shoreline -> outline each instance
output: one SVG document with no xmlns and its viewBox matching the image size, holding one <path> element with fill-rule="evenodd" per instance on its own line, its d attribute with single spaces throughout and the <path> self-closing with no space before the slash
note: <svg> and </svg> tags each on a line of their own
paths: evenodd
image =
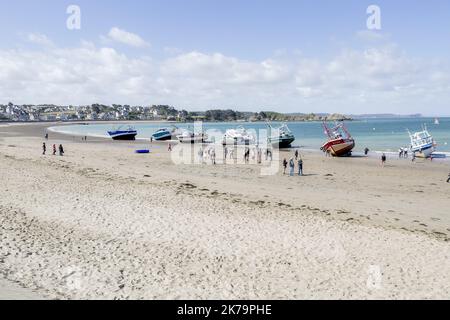
<svg viewBox="0 0 450 320">
<path fill-rule="evenodd" d="M 0 248 L 0 272 L 43 296 L 56 299 L 111 298 L 134 299 L 181 298 L 330 299 L 357 298 L 444 298 L 450 294 L 449 263 L 450 218 L 446 213 L 450 200 L 445 181 L 449 166 L 442 162 L 391 161 L 382 169 L 377 159 L 361 157 L 339 159 L 301 150 L 305 163 L 305 176 L 292 178 L 278 174 L 266 177 L 260 175 L 260 165 L 173 165 L 164 143 L 155 144 L 150 155 L 140 156 L 133 153 L 142 142 L 115 142 L 103 139 L 82 142 L 60 134 L 52 134 L 48 143 L 64 143 L 67 154 L 63 157 L 39 154 L 46 125 L 2 127 L 0 141 L 0 170 L 4 184 L 0 189 L 7 197 L 0 199 L 0 214 L 5 241 Z M 367 272 L 373 266 L 379 266 L 383 274 L 383 284 L 380 289 L 366 288 Z M 67 274 L 77 274 L 79 278 L 67 278 Z M 424 209 L 422 200 L 425 196 L 428 202 Z M 283 152 L 282 156 L 291 154 L 293 150 Z"/>
</svg>

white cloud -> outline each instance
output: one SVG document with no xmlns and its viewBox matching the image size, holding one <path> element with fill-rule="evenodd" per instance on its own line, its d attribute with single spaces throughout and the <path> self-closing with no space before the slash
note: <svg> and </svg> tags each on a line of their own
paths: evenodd
<svg viewBox="0 0 450 320">
<path fill-rule="evenodd" d="M 276 111 L 301 112 L 338 112 L 357 113 L 390 112 L 404 113 L 427 112 L 439 113 L 447 110 L 450 97 L 450 67 L 442 61 L 425 61 L 409 57 L 392 46 L 374 47 L 363 50 L 345 50 L 329 60 L 311 58 L 297 55 L 288 59 L 275 57 L 257 61 L 248 61 L 217 53 L 209 54 L 196 51 L 177 55 L 158 61 L 145 56 L 131 57 L 113 48 L 99 48 L 95 44 L 85 41 L 77 48 L 42 47 L 33 51 L 21 50 L 0 50 L 0 103 L 11 101 L 19 103 L 89 104 L 93 102 L 139 104 L 167 103 L 190 109 L 222 107 L 256 110 L 269 107 Z"/>
<path fill-rule="evenodd" d="M 46 35 L 37 33 L 29 33 L 26 38 L 27 38 L 28 41 L 32 43 L 44 46 L 51 46 L 55 45 L 53 43 Z"/>
<path fill-rule="evenodd" d="M 131 46 L 140 48 L 149 46 L 149 43 L 142 39 L 139 35 L 120 29 L 116 27 L 112 27 L 108 34 L 108 39 L 117 42 Z"/>
<path fill-rule="evenodd" d="M 361 30 L 356 33 L 356 37 L 361 40 L 369 42 L 382 41 L 387 40 L 389 36 L 378 31 L 370 30 Z"/>
</svg>

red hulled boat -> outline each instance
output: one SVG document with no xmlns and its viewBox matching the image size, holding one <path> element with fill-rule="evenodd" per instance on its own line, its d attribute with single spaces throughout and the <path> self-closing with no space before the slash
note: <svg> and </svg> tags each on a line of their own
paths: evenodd
<svg viewBox="0 0 450 320">
<path fill-rule="evenodd" d="M 333 156 L 337 157 L 350 156 L 354 147 L 355 147 L 355 142 L 346 128 L 343 122 L 339 123 L 333 128 L 328 127 L 327 123 L 323 121 L 324 132 L 329 139 L 321 148 L 322 151 L 327 152 Z"/>
</svg>

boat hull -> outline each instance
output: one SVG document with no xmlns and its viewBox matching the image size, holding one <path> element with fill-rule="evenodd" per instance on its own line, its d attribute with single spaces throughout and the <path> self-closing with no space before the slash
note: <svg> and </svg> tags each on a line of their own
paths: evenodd
<svg viewBox="0 0 450 320">
<path fill-rule="evenodd" d="M 158 141 L 164 141 L 171 140 L 172 138 L 172 133 L 168 132 L 164 133 L 160 133 L 152 135 L 153 140 Z"/>
<path fill-rule="evenodd" d="M 322 150 L 327 152 L 336 157 L 341 157 L 350 156 L 355 146 L 355 141 L 352 139 L 340 139 L 336 140 L 333 140 L 329 141 L 323 145 Z"/>
<path fill-rule="evenodd" d="M 415 154 L 416 157 L 421 158 L 429 158 L 435 150 L 434 146 L 428 146 L 422 149 L 414 149 L 410 150 Z"/>
<path fill-rule="evenodd" d="M 270 144 L 274 147 L 277 148 L 290 148 L 292 143 L 295 141 L 295 138 L 291 137 L 289 138 L 273 138 L 269 139 Z"/>
<path fill-rule="evenodd" d="M 137 132 L 108 132 L 108 133 L 113 140 L 124 140 L 128 141 L 135 140 L 137 135 Z"/>
<path fill-rule="evenodd" d="M 192 143 L 190 144 L 199 143 L 203 143 L 205 139 L 206 138 L 202 136 L 194 137 L 187 137 L 179 136 L 178 139 L 180 142 L 181 143 Z"/>
</svg>

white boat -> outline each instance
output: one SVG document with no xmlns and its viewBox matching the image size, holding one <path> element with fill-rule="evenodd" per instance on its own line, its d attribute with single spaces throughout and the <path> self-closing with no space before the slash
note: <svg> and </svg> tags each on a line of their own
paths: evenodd
<svg viewBox="0 0 450 320">
<path fill-rule="evenodd" d="M 439 123 L 439 119 L 437 118 L 435 118 L 434 124 L 437 125 L 441 124 Z"/>
<path fill-rule="evenodd" d="M 408 131 L 410 136 L 411 144 L 410 148 L 411 152 L 415 154 L 416 157 L 421 157 L 426 158 L 430 157 L 435 150 L 436 145 L 434 139 L 428 131 L 425 125 L 422 131 L 412 133 Z"/>
<path fill-rule="evenodd" d="M 243 127 L 241 126 L 240 126 L 235 129 L 231 129 L 227 130 L 223 138 L 223 145 L 254 145 L 256 142 L 256 138 Z"/>
<path fill-rule="evenodd" d="M 290 130 L 286 124 L 281 125 L 279 128 L 273 128 L 271 124 L 267 122 L 267 125 L 269 129 L 270 134 L 268 138 L 268 140 L 269 144 L 277 148 L 287 148 L 291 147 L 292 142 L 295 141 L 295 137 Z"/>
<path fill-rule="evenodd" d="M 177 136 L 177 138 L 180 142 L 181 143 L 201 143 L 207 140 L 207 135 L 203 133 L 195 133 L 189 130 L 183 130 L 181 134 Z"/>
</svg>

